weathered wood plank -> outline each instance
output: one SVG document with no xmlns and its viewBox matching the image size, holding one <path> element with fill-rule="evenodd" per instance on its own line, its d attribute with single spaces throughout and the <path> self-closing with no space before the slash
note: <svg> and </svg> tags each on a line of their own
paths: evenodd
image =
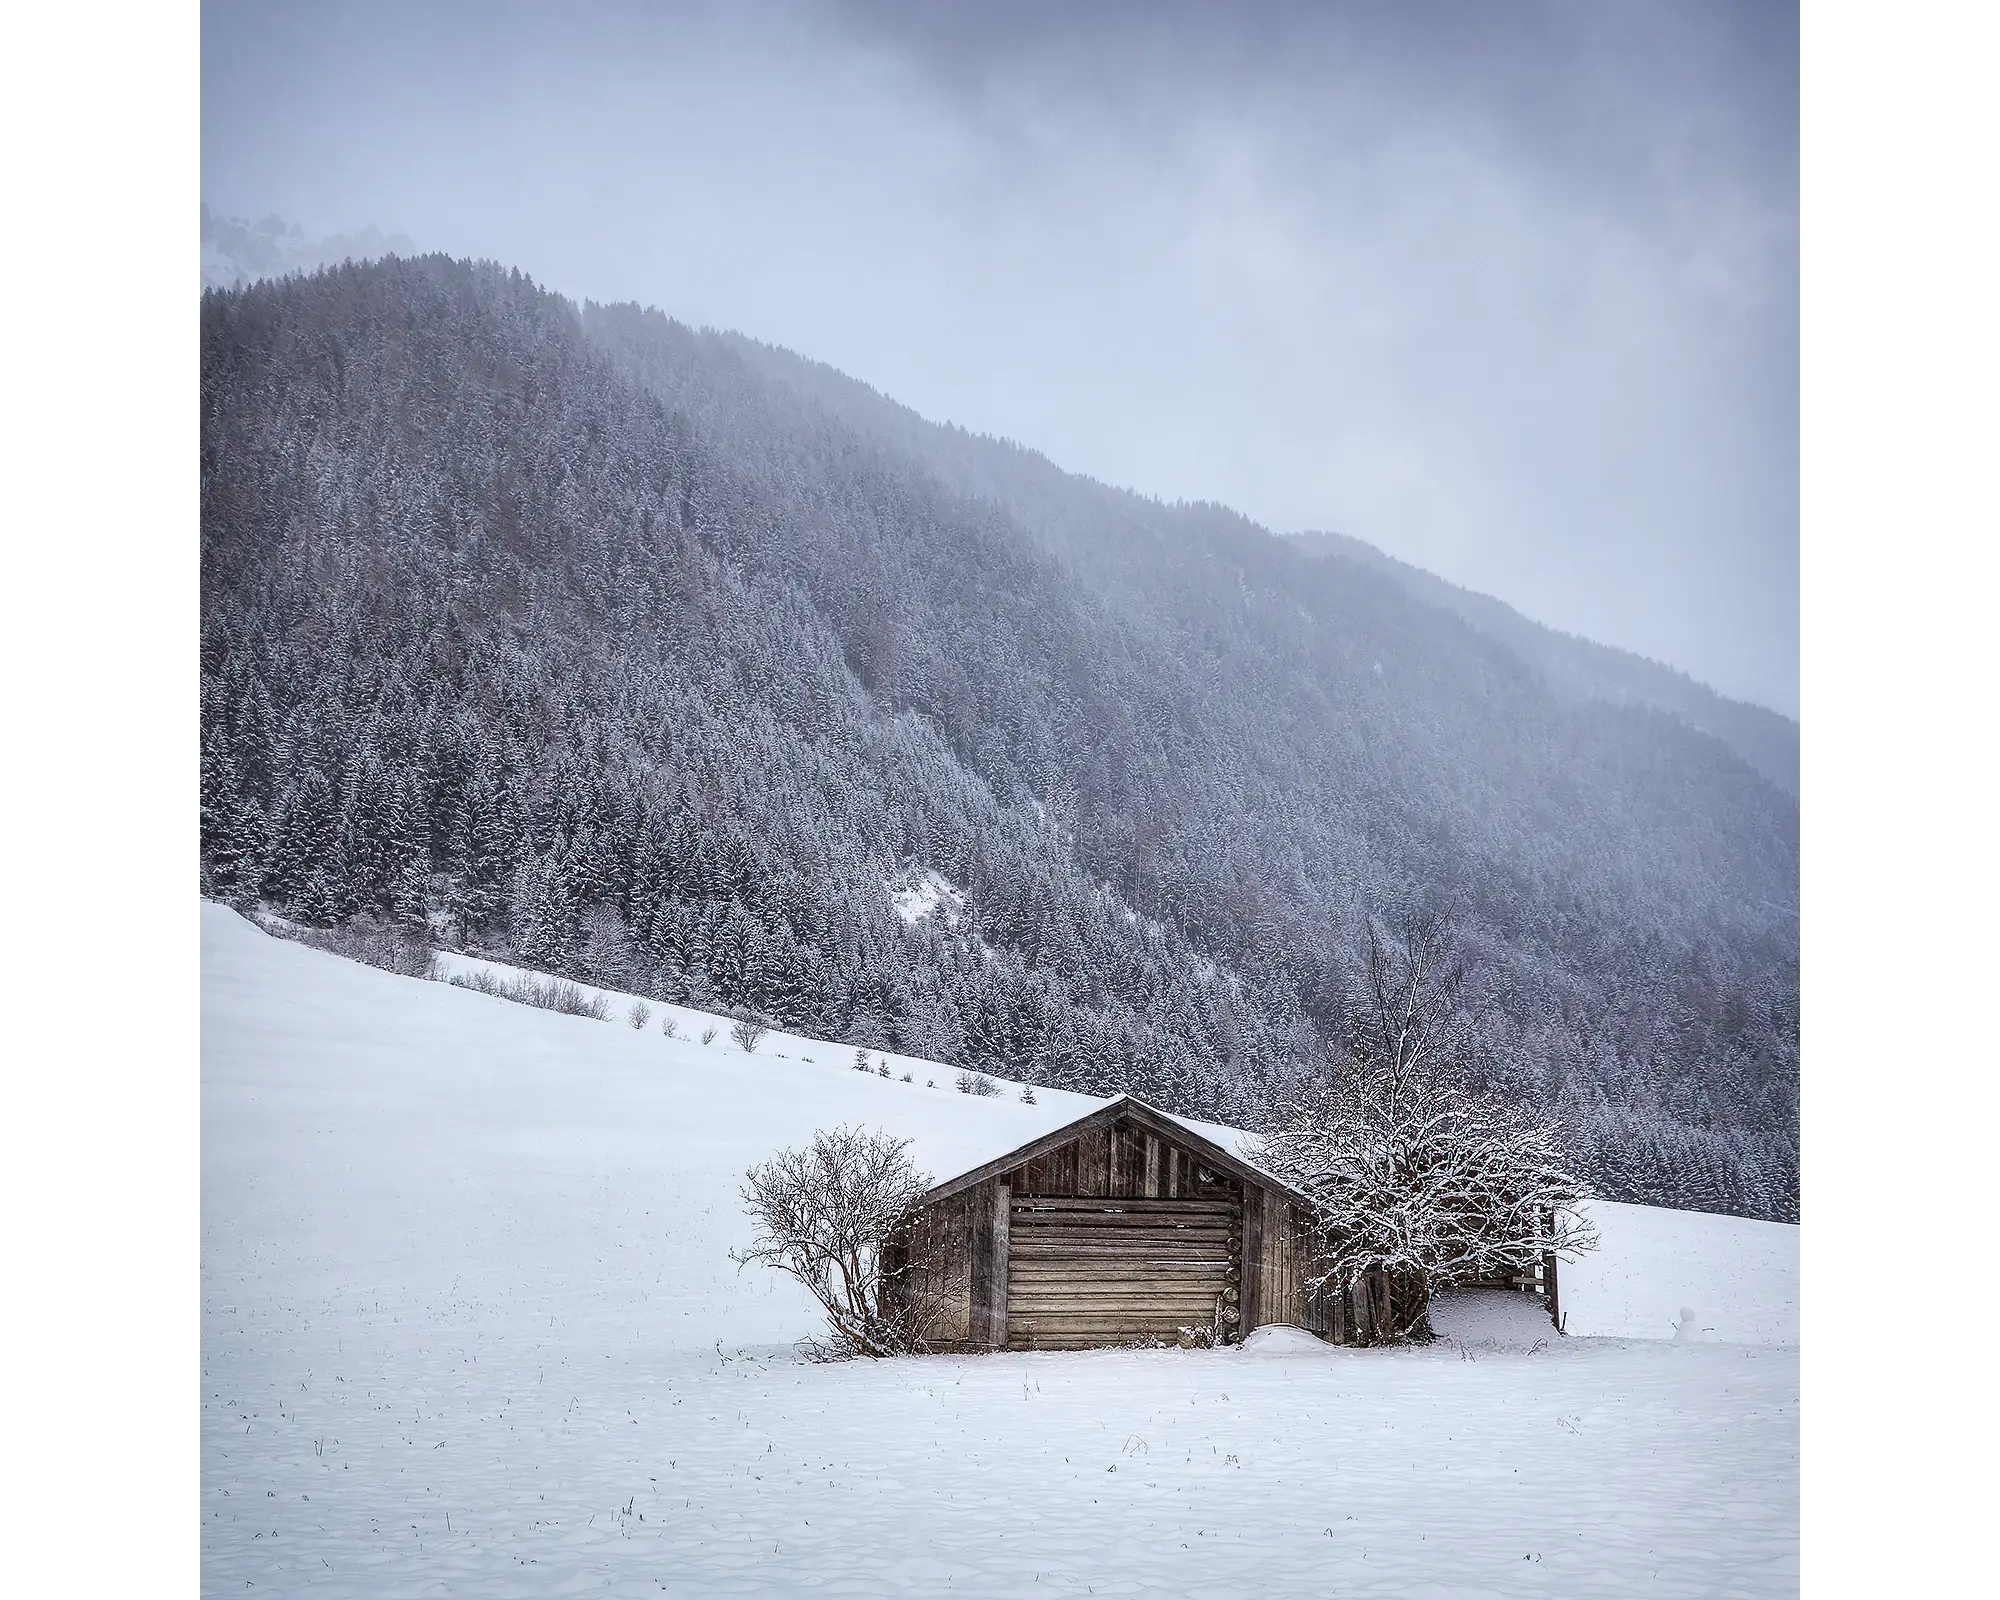
<svg viewBox="0 0 2000 1600">
<path fill-rule="evenodd" d="M 1140 1210 L 1063 1212 L 1013 1207 L 1016 1225 L 1073 1232 L 1096 1231 L 1110 1233 L 1123 1229 L 1140 1228 L 1162 1231 L 1191 1228 L 1210 1230 L 1227 1230 L 1236 1224 L 1239 1213 L 1234 1206 L 1225 1211 L 1174 1213 Z"/>
<path fill-rule="evenodd" d="M 1213 1310 L 1184 1318 L 1065 1318 L 1044 1323 L 1024 1324 L 1018 1331 L 1021 1342 L 1045 1346 L 1057 1340 L 1066 1339 L 1087 1342 L 1111 1343 L 1149 1334 L 1170 1339 L 1183 1326 L 1204 1326 L 1212 1320 Z"/>
<path fill-rule="evenodd" d="M 1157 1263 L 1134 1263 L 1135 1271 L 1128 1272 L 1099 1266 L 1080 1272 L 1049 1263 L 1016 1263 L 1010 1275 L 1010 1294 L 1015 1295 L 1031 1291 L 1080 1290 L 1100 1287 L 1121 1292 L 1151 1291 L 1172 1292 L 1181 1286 L 1202 1285 L 1219 1287 L 1239 1283 L 1224 1264 L 1214 1263 L 1180 1263 L 1163 1266 Z"/>
<path fill-rule="evenodd" d="M 1232 1263 L 1222 1257 L 1192 1255 L 1179 1256 L 1119 1257 L 1100 1255 L 1078 1260 L 1054 1256 L 1026 1257 L 1016 1255 L 1011 1261 L 1011 1276 L 1022 1281 L 1100 1281 L 1113 1282 L 1163 1280 L 1184 1277 L 1240 1282 Z"/>
<path fill-rule="evenodd" d="M 1232 1264 L 1236 1259 L 1225 1238 L 1216 1234 L 1205 1237 L 1186 1234 L 1152 1236 L 1128 1233 L 1118 1236 L 1096 1236 L 1081 1238 L 1031 1236 L 1027 1240 L 1015 1239 L 1012 1246 L 1015 1261 L 1064 1259 L 1071 1256 L 1087 1260 L 1122 1259 L 1145 1261 L 1193 1260 Z"/>
<path fill-rule="evenodd" d="M 967 1193 L 968 1206 L 966 1219 L 970 1312 L 967 1338 L 975 1345 L 983 1345 L 988 1341 L 991 1325 L 992 1283 L 995 1269 L 992 1233 L 986 1214 L 987 1188 L 983 1185 Z"/>
<path fill-rule="evenodd" d="M 1244 1293 L 1242 1305 L 1242 1330 L 1245 1334 L 1259 1325 L 1263 1300 L 1264 1260 L 1264 1209 L 1262 1192 L 1253 1188 L 1244 1198 L 1242 1208 L 1241 1262 Z"/>
<path fill-rule="evenodd" d="M 1204 1277 L 1186 1277 L 1169 1281 L 1156 1278 L 1112 1281 L 1080 1279 L 1017 1279 L 1010 1282 L 1009 1297 L 1010 1308 L 1034 1300 L 1044 1300 L 1103 1294 L 1134 1300 L 1150 1296 L 1167 1298 L 1219 1294 L 1233 1285 L 1226 1276 L 1215 1275 Z"/>
<path fill-rule="evenodd" d="M 1039 1278 L 1109 1278 L 1125 1271 L 1163 1276 L 1222 1277 L 1239 1282 L 1236 1263 L 1224 1255 L 1191 1252 L 1120 1255 L 1099 1254 L 1081 1258 L 1056 1254 L 1025 1255 L 1016 1250 L 1011 1256 L 1010 1277 L 1016 1280 Z"/>
<path fill-rule="evenodd" d="M 1067 1277 L 1014 1278 L 1009 1282 L 1010 1305 L 1031 1298 L 1067 1297 L 1102 1293 L 1129 1299 L 1138 1299 L 1148 1295 L 1173 1296 L 1220 1293 L 1236 1286 L 1234 1280 L 1222 1274 L 1184 1276 L 1171 1279 L 1153 1277 L 1118 1279 Z"/>
<path fill-rule="evenodd" d="M 1190 1255 L 1206 1259 L 1236 1259 L 1226 1234 L 1187 1229 L 1154 1231 L 1138 1230 L 1109 1230 L 1088 1234 L 1049 1230 L 1016 1230 L 1013 1243 L 1017 1256 L 1040 1255 L 1045 1257 L 1070 1252 L 1139 1256 Z"/>
<path fill-rule="evenodd" d="M 1054 1195 L 1016 1191 L 1011 1202 L 1017 1209 L 1027 1208 L 1055 1213 L 1152 1213 L 1174 1215 L 1222 1214 L 1235 1209 L 1239 1202 L 1230 1196 L 1187 1197 L 1183 1198 L 1136 1196 L 1120 1197 Z"/>
<path fill-rule="evenodd" d="M 1024 1250 L 1046 1254 L 1071 1250 L 1119 1253 L 1160 1254 L 1190 1253 L 1222 1259 L 1236 1259 L 1238 1252 L 1230 1247 L 1235 1235 L 1220 1229 L 1176 1228 L 1136 1228 L 1074 1229 L 1023 1228 L 1015 1216 L 1010 1229 L 1011 1243 L 1017 1254 Z"/>
<path fill-rule="evenodd" d="M 996 1184 L 991 1207 L 991 1225 L 996 1266 L 990 1334 L 994 1348 L 1005 1348 L 1007 1341 L 1011 1263 L 1010 1235 L 1011 1189 L 1008 1184 Z"/>
<path fill-rule="evenodd" d="M 1080 1230 L 1020 1229 L 1017 1222 L 1012 1231 L 1017 1254 L 1024 1250 L 1046 1255 L 1074 1250 L 1078 1252 L 1147 1255 L 1189 1255 L 1217 1259 L 1235 1259 L 1237 1252 L 1231 1248 L 1231 1236 L 1219 1230 L 1177 1229 L 1111 1229 L 1087 1231 Z"/>
<path fill-rule="evenodd" d="M 1233 1209 L 1227 1213 L 1179 1216 L 1140 1212 L 1089 1213 L 1057 1213 L 1011 1208 L 1011 1226 L 1016 1233 L 1082 1238 L 1092 1237 L 1113 1238 L 1139 1233 L 1168 1237 L 1188 1235 L 1230 1237 L 1238 1232 L 1240 1213 Z"/>
<path fill-rule="evenodd" d="M 1009 1262 L 1009 1189 L 995 1180 L 971 1191 L 972 1204 L 969 1208 L 971 1301 L 970 1340 L 987 1348 L 1003 1347 L 1005 1342 L 1006 1292 Z"/>
<path fill-rule="evenodd" d="M 1110 1133 L 1108 1129 L 1087 1131 L 1074 1142 L 1077 1170 L 1074 1192 L 1080 1196 L 1109 1196 L 1108 1157 Z"/>
<path fill-rule="evenodd" d="M 1171 1309 L 1138 1310 L 1111 1308 L 1100 1308 L 1023 1316 L 1012 1327 L 1014 1335 L 1040 1338 L 1115 1333 L 1125 1330 L 1151 1329 L 1165 1331 L 1185 1326 L 1207 1324 L 1215 1318 L 1216 1306 L 1211 1303 Z"/>
<path fill-rule="evenodd" d="M 1120 1129 L 1119 1159 L 1122 1167 L 1119 1192 L 1129 1196 L 1140 1197 L 1145 1193 L 1145 1130 L 1133 1125 L 1122 1125 Z"/>
<path fill-rule="evenodd" d="M 1032 1330 L 1038 1334 L 1083 1332 L 1087 1330 L 1126 1327 L 1175 1327 L 1213 1322 L 1224 1307 L 1218 1298 L 1144 1306 L 1112 1303 L 1041 1308 L 1020 1313 L 1009 1326 L 1012 1333 L 1019 1334 Z"/>
<path fill-rule="evenodd" d="M 1044 1282 L 1010 1285 L 1010 1309 L 1029 1304 L 1066 1303 L 1081 1298 L 1104 1296 L 1132 1303 L 1154 1300 L 1165 1303 L 1191 1298 L 1213 1299 L 1232 1286 L 1226 1278 L 1180 1280 L 1176 1283 L 1147 1282 L 1142 1286 L 1073 1281 L 1060 1283 Z"/>
<path fill-rule="evenodd" d="M 1225 1245 L 1237 1236 L 1234 1230 L 1222 1224 L 1158 1222 L 1143 1219 L 1099 1225 L 1052 1225 L 1014 1212 L 1011 1218 L 1011 1233 L 1015 1239 L 1033 1243 L 1100 1242 L 1108 1245 L 1126 1242 L 1156 1241 L 1174 1243 L 1214 1242 Z"/>
<path fill-rule="evenodd" d="M 1131 1226 L 1173 1227 L 1178 1226 L 1222 1227 L 1233 1225 L 1241 1210 L 1234 1204 L 1209 1206 L 1189 1205 L 1180 1209 L 1175 1202 L 1139 1200 L 1126 1201 L 1093 1201 L 1070 1204 L 1015 1201 L 1011 1207 L 1017 1222 L 1033 1226 L 1081 1228 Z"/>
</svg>

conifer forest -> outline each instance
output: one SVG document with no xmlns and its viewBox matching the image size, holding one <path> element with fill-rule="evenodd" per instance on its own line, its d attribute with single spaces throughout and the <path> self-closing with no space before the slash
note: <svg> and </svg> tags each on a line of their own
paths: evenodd
<svg viewBox="0 0 2000 1600">
<path fill-rule="evenodd" d="M 201 310 L 201 869 L 204 892 L 319 925 L 392 922 L 433 943 L 836 1040 L 1246 1125 L 1336 1040 L 1361 984 L 1370 916 L 1447 913 L 1471 974 L 1462 999 L 1486 1085 L 1557 1112 L 1578 1166 L 1607 1197 L 1782 1220 L 1798 1219 L 1799 829 L 1795 781 L 1769 758 L 1770 713 L 1714 719 L 1553 674 L 1507 636 L 1336 546 L 1310 551 L 1213 504 L 1163 504 L 1072 475 L 1018 446 L 935 425 L 823 365 L 630 305 L 572 304 L 506 267 L 428 257 L 347 265 L 204 295 Z"/>
</svg>

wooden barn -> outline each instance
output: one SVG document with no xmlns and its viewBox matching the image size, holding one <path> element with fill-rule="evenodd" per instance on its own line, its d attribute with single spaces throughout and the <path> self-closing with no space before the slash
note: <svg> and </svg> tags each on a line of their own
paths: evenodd
<svg viewBox="0 0 2000 1600">
<path fill-rule="evenodd" d="M 1376 1272 L 1350 1288 L 1316 1293 L 1307 1288 L 1306 1197 L 1167 1114 L 1128 1096 L 929 1190 L 912 1208 L 884 1256 L 892 1281 L 928 1304 L 929 1346 L 940 1351 L 1060 1349 L 1190 1341 L 1190 1330 L 1206 1330 L 1228 1343 L 1267 1323 L 1298 1326 L 1336 1344 L 1373 1344 L 1387 1319 L 1389 1284 Z M 1546 1256 L 1540 1274 L 1504 1285 L 1542 1294 L 1555 1315 L 1555 1258 Z"/>
<path fill-rule="evenodd" d="M 1288 1323 L 1340 1344 L 1374 1342 L 1388 1287 L 1368 1278 L 1351 1290 L 1316 1294 L 1305 1287 L 1305 1197 L 1177 1120 L 1136 1099 L 1126 1097 L 932 1189 L 913 1207 L 884 1258 L 893 1280 L 931 1305 L 929 1344 L 939 1350 L 1068 1349 L 1150 1342 L 1187 1342 L 1190 1329 L 1209 1329 L 1231 1343 L 1262 1324 Z"/>
</svg>

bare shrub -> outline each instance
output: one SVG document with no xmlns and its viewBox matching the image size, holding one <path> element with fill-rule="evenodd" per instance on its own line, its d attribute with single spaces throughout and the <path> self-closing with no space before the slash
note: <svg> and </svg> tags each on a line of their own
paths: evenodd
<svg viewBox="0 0 2000 1600">
<path fill-rule="evenodd" d="M 710 1045 L 717 1035 L 718 1028 L 712 1024 L 703 1029 L 700 1035 L 700 1043 L 705 1046 Z"/>
<path fill-rule="evenodd" d="M 634 1001 L 628 1014 L 629 1025 L 635 1030 L 643 1030 L 650 1019 L 650 1007 L 643 1001 Z"/>
<path fill-rule="evenodd" d="M 769 1031 L 767 1025 L 750 1016 L 744 1016 L 736 1019 L 731 1025 L 730 1036 L 746 1053 L 753 1053 Z"/>
<path fill-rule="evenodd" d="M 435 950 L 399 926 L 363 919 L 332 927 L 315 928 L 273 917 L 258 919 L 267 933 L 403 976 L 434 979 L 439 975 Z"/>
<path fill-rule="evenodd" d="M 670 1040 L 674 1040 L 680 1037 L 676 1019 L 670 1014 L 663 1014 L 661 1022 L 661 1030 L 664 1037 Z"/>
<path fill-rule="evenodd" d="M 748 1170 L 742 1199 L 759 1232 L 748 1248 L 731 1254 L 740 1267 L 755 1263 L 785 1272 L 806 1287 L 828 1316 L 829 1332 L 825 1341 L 807 1341 L 807 1352 L 820 1360 L 886 1356 L 926 1351 L 951 1318 L 957 1298 L 941 1264 L 959 1254 L 931 1247 L 935 1241 L 913 1239 L 912 1205 L 931 1185 L 908 1158 L 909 1140 L 843 1127 L 816 1133 L 806 1150 L 786 1150 Z"/>
<path fill-rule="evenodd" d="M 453 985 L 507 1000 L 565 1014 L 608 1020 L 610 1016 L 610 1004 L 602 992 L 586 991 L 570 980 L 527 974 L 504 979 L 484 968 L 450 975 L 449 982 Z"/>
<path fill-rule="evenodd" d="M 973 1069 L 962 1069 L 957 1073 L 956 1086 L 959 1092 L 978 1097 L 995 1097 L 1000 1093 L 999 1086 L 990 1076 Z"/>
</svg>

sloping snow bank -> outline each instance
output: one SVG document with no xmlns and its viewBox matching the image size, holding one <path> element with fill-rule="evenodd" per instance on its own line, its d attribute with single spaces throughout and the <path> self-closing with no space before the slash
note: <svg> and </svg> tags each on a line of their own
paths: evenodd
<svg viewBox="0 0 2000 1600">
<path fill-rule="evenodd" d="M 1785 1596 L 1797 1589 L 1797 1352 L 1593 1338 L 1358 1352 L 1272 1328 L 1235 1350 L 1027 1354 L 809 1366 L 787 1347 L 816 1324 L 811 1305 L 772 1273 L 737 1273 L 726 1252 L 748 1233 L 735 1193 L 748 1162 L 841 1120 L 905 1133 L 939 1175 L 986 1160 L 1097 1103 L 1075 1096 L 983 1100 L 851 1071 L 851 1052 L 774 1035 L 752 1056 L 720 1035 L 708 1046 L 379 972 L 263 934 L 222 908 L 203 908 L 202 1552 L 204 1593 L 375 1597 L 436 1594 L 1160 1596 Z"/>
<path fill-rule="evenodd" d="M 1799 1341 L 1799 1229 L 1796 1225 L 1597 1201 L 1589 1209 L 1603 1239 L 1601 1249 L 1559 1269 L 1560 1298 L 1566 1333 L 1728 1343 L 1796 1345 Z"/>
<path fill-rule="evenodd" d="M 727 1252 L 748 1240 L 736 1193 L 749 1162 L 842 1121 L 909 1136 L 918 1166 L 941 1180 L 990 1159 L 1107 1102 L 1045 1087 L 1025 1106 L 1015 1084 L 986 1100 L 954 1092 L 955 1068 L 892 1053 L 869 1052 L 892 1077 L 853 1071 L 853 1047 L 772 1031 L 749 1056 L 728 1037 L 729 1018 L 651 1002 L 644 1029 L 626 1025 L 637 997 L 603 989 L 610 1021 L 560 1015 L 450 986 L 396 977 L 266 935 L 226 907 L 203 905 L 204 1078 L 257 1086 L 255 1095 L 205 1100 L 204 1194 L 222 1199 L 243 1163 L 316 1122 L 344 1153 L 339 1170 L 321 1170 L 323 1140 L 287 1178 L 294 1191 L 337 1199 L 346 1224 L 327 1246 L 359 1260 L 422 1267 L 455 1250 L 451 1238 L 416 1239 L 352 1199 L 352 1181 L 364 1178 L 379 1197 L 396 1193 L 411 1161 L 449 1162 L 453 1184 L 466 1195 L 510 1193 L 511 1218 L 474 1206 L 455 1226 L 472 1234 L 518 1224 L 512 1247 L 555 1260 L 571 1249 L 631 1248 L 599 1238 L 582 1192 L 630 1183 L 655 1200 L 642 1214 L 681 1213 L 676 1231 L 647 1245 L 655 1281 L 679 1283 L 675 1342 L 705 1349 L 718 1337 L 754 1343 L 789 1341 L 810 1330 L 810 1307 L 770 1275 L 738 1275 Z M 1744 1219 L 1601 1202 L 1592 1205 L 1603 1248 L 1561 1271 L 1567 1333 L 1794 1345 L 1798 1340 L 1798 1228 Z M 443 953 L 441 969 L 521 976 L 520 969 Z M 1240 1130 L 1182 1118 L 1209 1139 L 1241 1151 Z M 436 1118 L 452 1122 L 449 1138 L 432 1131 Z M 672 1018 L 679 1037 L 662 1036 L 662 1019 Z"/>
<path fill-rule="evenodd" d="M 957 1094 L 951 1069 L 890 1055 L 891 1079 L 852 1070 L 853 1049 L 772 1032 L 748 1055 L 727 1036 L 728 1019 L 659 1006 L 645 1029 L 628 1027 L 621 996 L 610 1021 L 563 1015 L 440 983 L 395 976 L 267 935 L 226 907 L 203 905 L 203 1177 L 205 1262 L 255 1258 L 280 1220 L 311 1247 L 300 1286 L 457 1284 L 467 1298 L 537 1297 L 632 1320 L 633 1333 L 655 1348 L 712 1349 L 717 1341 L 783 1345 L 817 1329 L 809 1300 L 771 1271 L 738 1272 L 728 1255 L 752 1234 L 738 1198 L 746 1166 L 842 1122 L 910 1137 L 918 1167 L 942 1179 L 994 1158 L 1104 1102 L 1042 1089 L 1035 1104 Z M 672 1009 L 683 1037 L 663 1038 L 657 1016 Z"/>
</svg>

